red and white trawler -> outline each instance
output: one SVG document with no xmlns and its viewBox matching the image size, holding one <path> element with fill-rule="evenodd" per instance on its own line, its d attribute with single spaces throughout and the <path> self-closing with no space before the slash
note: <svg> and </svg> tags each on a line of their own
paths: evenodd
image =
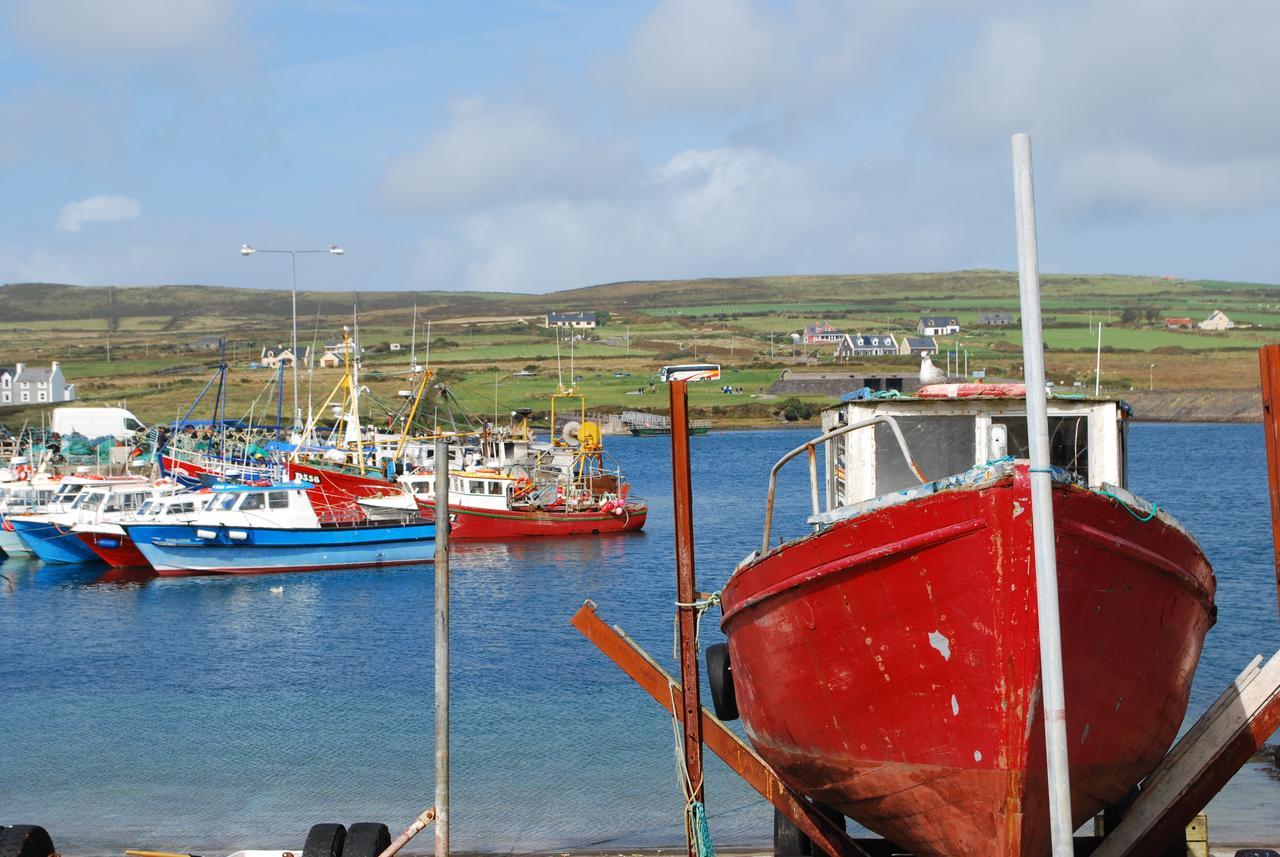
<svg viewBox="0 0 1280 857">
<path fill-rule="evenodd" d="M 746 558 L 723 588 L 722 603 L 736 701 L 752 744 L 790 787 L 843 813 L 916 855 L 1043 857 L 1050 851 L 1025 399 L 1015 396 L 851 401 L 823 413 L 824 434 L 787 457 L 825 449 L 825 480 L 812 468 L 811 532 L 778 545 L 769 541 L 773 494 L 771 486 L 763 549 Z M 1198 543 L 1171 515 L 1126 490 L 1126 407 L 1114 401 L 1051 397 L 1048 407 L 1073 827 L 1120 800 L 1161 761 L 1181 726 L 1205 634 L 1214 622 L 1215 577 Z"/>
</svg>

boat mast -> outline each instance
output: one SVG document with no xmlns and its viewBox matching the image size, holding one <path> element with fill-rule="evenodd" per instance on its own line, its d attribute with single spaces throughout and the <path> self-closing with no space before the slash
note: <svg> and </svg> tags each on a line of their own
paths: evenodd
<svg viewBox="0 0 1280 857">
<path fill-rule="evenodd" d="M 1053 857 L 1070 857 L 1074 854 L 1060 621 L 1043 343 L 1042 338 L 1039 274 L 1030 135 L 1020 133 L 1013 136 L 1012 145 L 1027 416 L 1036 585 L 1051 838 Z"/>
</svg>

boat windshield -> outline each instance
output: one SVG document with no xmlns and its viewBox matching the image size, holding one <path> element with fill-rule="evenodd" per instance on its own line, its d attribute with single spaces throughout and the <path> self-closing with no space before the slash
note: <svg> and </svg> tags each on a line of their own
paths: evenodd
<svg viewBox="0 0 1280 857">
<path fill-rule="evenodd" d="M 81 494 L 72 504 L 72 508 L 78 508 L 86 510 L 95 510 L 101 507 L 106 496 L 105 492 L 90 492 Z"/>
<path fill-rule="evenodd" d="M 235 505 L 237 500 L 239 499 L 237 495 L 233 493 L 228 493 L 215 501 L 211 508 L 216 510 L 227 511 L 232 509 Z"/>
<path fill-rule="evenodd" d="M 149 499 L 142 504 L 137 513 L 139 517 L 148 517 L 158 514 L 161 508 L 161 503 L 153 499 Z"/>
</svg>

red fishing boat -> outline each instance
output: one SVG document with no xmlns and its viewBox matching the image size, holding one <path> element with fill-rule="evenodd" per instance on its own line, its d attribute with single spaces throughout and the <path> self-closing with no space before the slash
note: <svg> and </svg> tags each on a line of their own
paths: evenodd
<svg viewBox="0 0 1280 857">
<path fill-rule="evenodd" d="M 461 471 L 450 473 L 451 483 L 449 505 L 452 539 L 499 539 L 523 537 L 592 535 L 640 530 L 647 519 L 647 505 L 629 496 L 629 485 L 615 483 L 589 491 L 577 491 L 571 482 L 567 493 L 562 485 L 548 483 L 549 490 L 540 490 L 527 480 L 495 472 Z M 435 520 L 434 493 L 428 491 L 432 476 L 425 478 L 413 496 L 420 514 L 425 518 Z M 361 507 L 367 509 L 370 504 L 362 502 Z"/>
<path fill-rule="evenodd" d="M 1043 857 L 1050 852 L 1025 402 L 1018 397 L 853 401 L 824 413 L 824 435 L 787 457 L 824 447 L 826 480 L 813 468 L 811 533 L 771 546 L 772 485 L 763 548 L 746 559 L 722 590 L 729 659 L 712 688 L 730 682 L 751 742 L 790 787 L 854 819 L 916 855 Z M 1073 826 L 1122 800 L 1162 759 L 1180 728 L 1205 634 L 1214 621 L 1215 578 L 1199 545 L 1172 516 L 1125 490 L 1126 408 L 1114 401 L 1051 398 L 1048 402 Z M 733 707 L 719 691 L 717 708 Z"/>
</svg>

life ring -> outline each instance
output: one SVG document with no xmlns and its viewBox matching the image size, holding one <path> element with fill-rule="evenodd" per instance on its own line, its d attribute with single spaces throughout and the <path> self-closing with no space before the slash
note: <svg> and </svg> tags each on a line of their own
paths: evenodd
<svg viewBox="0 0 1280 857">
<path fill-rule="evenodd" d="M 31 465 L 27 464 L 15 465 L 14 472 L 18 481 L 29 481 L 34 472 Z"/>
<path fill-rule="evenodd" d="M 1026 394 L 1025 384 L 1009 383 L 981 384 L 977 383 L 954 383 L 952 384 L 938 384 L 923 386 L 914 394 L 920 398 L 970 398 L 977 397 L 1000 398 L 1024 398 Z"/>
</svg>

